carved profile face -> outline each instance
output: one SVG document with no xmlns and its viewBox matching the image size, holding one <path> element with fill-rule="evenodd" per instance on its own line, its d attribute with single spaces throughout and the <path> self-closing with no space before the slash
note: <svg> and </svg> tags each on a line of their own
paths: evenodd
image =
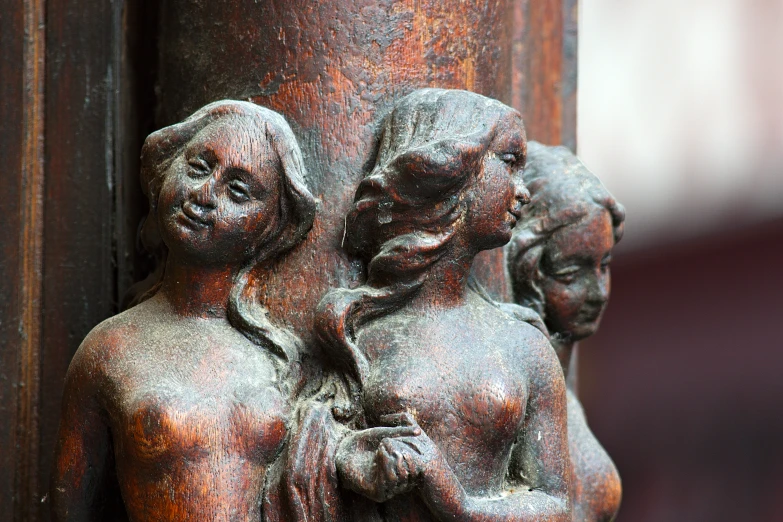
<svg viewBox="0 0 783 522">
<path fill-rule="evenodd" d="M 611 252 L 615 242 L 611 217 L 609 211 L 594 204 L 593 210 L 580 221 L 556 230 L 545 244 L 540 267 L 541 278 L 539 285 L 543 294 L 546 323 L 551 333 L 566 336 L 576 341 L 594 334 L 598 327 L 610 294 L 610 270 Z"/>
<path fill-rule="evenodd" d="M 245 125 L 236 117 L 223 117 L 207 125 L 194 136 L 174 159 L 164 175 L 157 207 L 157 212 L 163 239 L 170 250 L 184 260 L 207 265 L 240 264 L 251 259 L 264 243 L 271 240 L 280 229 L 282 192 L 278 161 L 267 140 L 256 126 Z"/>
<path fill-rule="evenodd" d="M 522 206 L 529 201 L 529 193 L 525 187 L 522 178 L 526 154 L 526 138 L 522 119 L 518 112 L 510 111 L 498 123 L 496 134 L 481 162 L 481 169 L 472 186 L 467 189 L 467 206 L 464 218 L 465 227 L 469 230 L 471 243 L 477 246 L 479 250 L 489 249 L 504 245 L 511 239 L 512 230 L 520 217 Z"/>
</svg>

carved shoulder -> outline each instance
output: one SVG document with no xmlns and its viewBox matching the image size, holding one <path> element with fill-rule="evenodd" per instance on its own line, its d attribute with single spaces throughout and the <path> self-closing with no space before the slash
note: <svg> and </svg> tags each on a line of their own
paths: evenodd
<svg viewBox="0 0 783 522">
<path fill-rule="evenodd" d="M 109 383 L 110 368 L 121 359 L 129 340 L 134 338 L 134 321 L 128 321 L 129 312 L 105 320 L 91 330 L 80 345 L 71 361 L 66 375 L 65 394 L 74 393 L 83 399 L 92 399 L 99 400 L 100 393 Z"/>
</svg>

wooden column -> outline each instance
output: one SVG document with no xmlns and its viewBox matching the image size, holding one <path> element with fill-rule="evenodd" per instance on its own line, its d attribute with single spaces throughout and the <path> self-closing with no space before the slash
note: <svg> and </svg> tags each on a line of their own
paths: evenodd
<svg viewBox="0 0 783 522">
<path fill-rule="evenodd" d="M 16 520 L 29 520 L 37 513 L 30 501 L 38 492 L 39 397 L 42 326 L 41 310 L 42 270 L 43 191 L 44 181 L 43 142 L 45 41 L 43 27 L 45 5 L 42 0 L 15 1 L 12 9 L 0 16 L 0 47 L 2 54 L 0 61 L 0 119 L 3 123 L 0 144 L 5 156 L 3 180 L 4 193 L 0 207 L 4 220 L 0 240 L 2 259 L 0 266 L 0 391 L 0 501 L 3 517 Z"/>
<path fill-rule="evenodd" d="M 80 0 L 18 0 L 4 4 L 0 22 L 0 119 L 3 123 L 0 141 L 6 160 L 0 209 L 6 221 L 0 232 L 0 419 L 0 518 L 18 521 L 48 520 L 48 486 L 65 372 L 81 340 L 96 324 L 117 311 L 117 298 L 131 281 L 135 233 L 143 207 L 138 186 L 139 135 L 151 126 L 151 108 L 147 117 L 135 101 L 139 95 L 135 80 L 145 69 L 137 66 L 131 75 L 131 63 L 146 43 L 124 38 L 137 32 L 139 6 L 118 2 L 99 3 Z"/>
</svg>

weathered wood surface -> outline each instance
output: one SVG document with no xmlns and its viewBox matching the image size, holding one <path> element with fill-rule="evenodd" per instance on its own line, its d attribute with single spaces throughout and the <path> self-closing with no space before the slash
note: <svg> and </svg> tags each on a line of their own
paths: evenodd
<svg viewBox="0 0 783 522">
<path fill-rule="evenodd" d="M 118 122 L 116 113 L 118 60 L 116 52 L 122 12 L 122 5 L 39 0 L 13 3 L 0 16 L 2 47 L 2 147 L 11 160 L 5 183 L 4 214 L 9 221 L 0 240 L 3 249 L 2 282 L 3 298 L 0 311 L 1 403 L 6 421 L 0 429 L 0 456 L 4 465 L 0 477 L 0 507 L 13 511 L 13 520 L 47 520 L 47 489 L 64 375 L 76 347 L 95 324 L 115 311 L 117 272 L 115 253 L 116 138 Z"/>
<path fill-rule="evenodd" d="M 12 9 L 0 16 L 0 76 L 3 80 L 0 84 L 0 119 L 3 123 L 0 145 L 6 156 L 2 212 L 6 220 L 0 239 L 3 261 L 0 265 L 0 350 L 0 416 L 3 420 L 0 430 L 0 505 L 4 513 L 18 520 L 30 519 L 36 508 L 28 502 L 38 492 L 38 439 L 39 413 L 38 409 L 41 326 L 41 281 L 43 178 L 43 94 L 44 66 L 43 1 L 39 1 L 16 2 Z"/>
<path fill-rule="evenodd" d="M 515 3 L 513 45 L 513 96 L 511 105 L 522 112 L 529 138 L 551 145 L 563 144 L 573 151 L 576 151 L 576 121 L 578 0 L 520 0 Z"/>
<path fill-rule="evenodd" d="M 41 348 L 40 457 L 38 467 L 39 493 L 26 501 L 39 503 L 48 486 L 64 377 L 72 355 L 85 335 L 95 324 L 113 313 L 116 300 L 116 261 L 114 257 L 115 163 L 117 63 L 116 52 L 120 6 L 110 3 L 48 1 L 47 6 L 47 41 L 45 143 L 45 187 L 43 279 L 43 311 Z"/>
<path fill-rule="evenodd" d="M 158 4 L 150 1 L 99 4 L 82 1 L 44 0 L 25 2 L 11 0 L 0 15 L 3 129 L 0 136 L 10 166 L 3 185 L 8 196 L 0 204 L 8 221 L 0 237 L 2 289 L 8 298 L 0 302 L 0 410 L 8 420 L 0 430 L 0 507 L 14 506 L 16 520 L 44 520 L 47 503 L 40 503 L 47 486 L 65 371 L 75 349 L 88 330 L 118 309 L 118 301 L 131 281 L 145 275 L 144 259 L 134 252 L 138 219 L 144 212 L 138 184 L 138 151 L 144 135 L 208 98 L 249 96 L 286 114 L 294 125 L 310 163 L 326 165 L 312 172 L 319 187 L 335 186 L 335 194 L 322 189 L 324 222 L 315 227 L 332 227 L 344 214 L 366 158 L 358 152 L 387 103 L 419 86 L 466 87 L 523 108 L 530 136 L 551 143 L 517 99 L 522 84 L 539 76 L 510 77 L 536 53 L 510 44 L 517 10 L 527 2 L 504 1 L 468 8 L 450 2 L 386 3 L 333 1 L 317 8 L 304 2 L 289 5 L 221 2 L 204 6 L 173 1 L 163 14 L 161 47 L 174 31 L 189 28 L 174 16 L 183 7 L 190 10 L 188 16 L 230 24 L 233 19 L 245 32 L 210 37 L 199 49 L 209 51 L 200 57 L 195 51 L 167 51 L 183 75 L 178 80 L 162 76 L 159 118 L 152 122 L 156 35 Z M 332 259 L 295 259 L 277 279 L 301 280 L 296 273 L 304 266 L 315 267 L 321 285 L 306 292 L 287 292 L 272 299 L 291 299 L 291 308 L 313 301 L 327 286 L 359 278 L 354 266 L 337 254 L 341 239 L 335 231 L 318 244 Z M 544 41 L 544 31 L 573 27 L 574 17 L 555 14 L 551 25 L 527 23 L 524 11 L 519 11 L 528 39 Z M 535 70 L 575 79 L 575 61 L 543 60 Z M 575 135 L 573 104 L 562 102 L 563 132 Z M 483 273 L 492 290 L 502 279 L 491 280 L 502 264 L 496 256 Z M 548 0 L 558 13 L 574 13 L 575 0 Z M 275 6 L 275 15 L 255 24 L 247 13 Z M 549 107 L 552 89 L 542 88 L 526 96 Z M 228 92 L 232 73 L 254 89 Z M 475 23 L 476 9 L 486 9 L 492 23 Z M 569 39 L 551 48 L 553 53 L 568 51 Z M 326 139 L 314 128 L 316 121 L 333 137 Z M 190 91 L 188 98 L 171 90 L 171 85 Z"/>
</svg>

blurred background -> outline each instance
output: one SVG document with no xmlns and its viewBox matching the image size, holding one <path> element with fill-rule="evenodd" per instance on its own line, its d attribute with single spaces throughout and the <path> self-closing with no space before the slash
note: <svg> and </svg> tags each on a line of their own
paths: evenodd
<svg viewBox="0 0 783 522">
<path fill-rule="evenodd" d="M 580 347 L 580 390 L 592 429 L 616 462 L 623 479 L 624 497 L 618 521 L 783 521 L 783 343 L 780 329 L 783 293 L 783 0 L 583 0 L 579 6 L 578 153 L 628 210 L 626 234 L 613 259 L 613 294 L 600 331 Z"/>
</svg>

